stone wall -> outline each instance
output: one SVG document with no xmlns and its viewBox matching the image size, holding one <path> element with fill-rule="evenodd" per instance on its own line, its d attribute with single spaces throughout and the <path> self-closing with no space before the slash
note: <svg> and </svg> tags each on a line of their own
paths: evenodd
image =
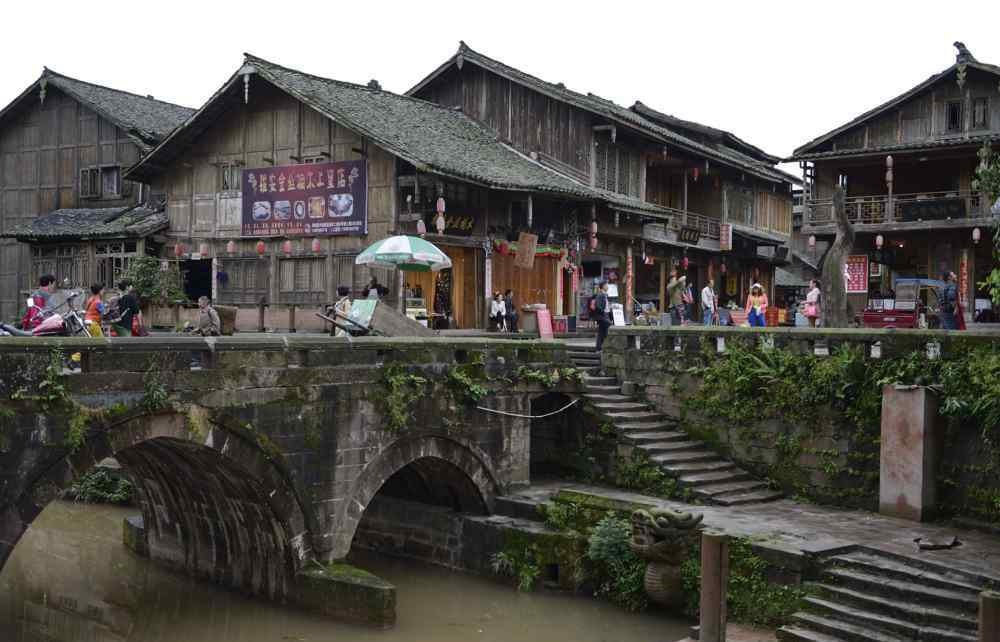
<svg viewBox="0 0 1000 642">
<path fill-rule="evenodd" d="M 464 569 L 462 554 L 464 516 L 450 508 L 379 495 L 370 502 L 355 535 L 353 545 L 358 548 L 400 557 L 412 558 L 453 569 Z"/>
<path fill-rule="evenodd" d="M 736 344 L 761 347 L 759 341 L 800 354 L 829 354 L 845 343 L 863 346 L 866 359 L 883 359 L 915 353 L 926 356 L 929 347 L 944 358 L 963 356 L 970 347 L 996 344 L 1000 333 L 962 333 L 939 331 L 862 330 L 843 329 L 819 330 L 780 328 L 761 329 L 680 327 L 670 328 L 612 328 L 602 356 L 604 367 L 623 381 L 634 382 L 643 395 L 661 411 L 680 420 L 689 433 L 758 476 L 772 481 L 790 495 L 802 495 L 827 503 L 878 510 L 879 431 L 849 422 L 841 411 L 826 406 L 813 409 L 807 424 L 774 418 L 736 425 L 683 402 L 702 385 L 688 369 Z M 1000 506 L 1000 452 L 982 434 L 982 426 L 942 420 L 939 428 L 947 444 L 938 471 L 939 496 L 946 514 L 969 515 L 996 521 L 1000 516 L 1000 508 L 989 509 L 989 505 Z"/>
</svg>

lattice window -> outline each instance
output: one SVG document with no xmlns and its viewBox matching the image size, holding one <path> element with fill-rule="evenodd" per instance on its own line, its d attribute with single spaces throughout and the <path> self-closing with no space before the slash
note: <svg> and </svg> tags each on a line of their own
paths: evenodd
<svg viewBox="0 0 1000 642">
<path fill-rule="evenodd" d="M 220 166 L 220 177 L 221 191 L 226 192 L 232 192 L 241 191 L 242 188 L 241 183 L 242 174 L 241 167 L 242 163 L 236 162 L 225 163 Z"/>
<path fill-rule="evenodd" d="M 595 186 L 602 189 L 607 189 L 608 153 L 609 144 L 602 139 L 599 139 L 595 151 Z"/>
<path fill-rule="evenodd" d="M 946 103 L 946 109 L 945 113 L 946 119 L 946 131 L 951 132 L 955 132 L 962 131 L 963 127 L 962 108 L 962 101 L 950 101 Z"/>
<path fill-rule="evenodd" d="M 279 263 L 279 298 L 281 303 L 318 303 L 326 299 L 326 285 L 325 258 L 296 258 L 294 259 L 282 259 Z"/>
<path fill-rule="evenodd" d="M 989 127 L 989 103 L 987 97 L 982 97 L 973 99 L 972 112 L 972 127 L 978 129 L 985 129 Z"/>
<path fill-rule="evenodd" d="M 218 298 L 220 303 L 230 304 L 257 305 L 262 297 L 269 297 L 269 261 L 253 258 L 224 258 L 219 261 Z"/>
</svg>

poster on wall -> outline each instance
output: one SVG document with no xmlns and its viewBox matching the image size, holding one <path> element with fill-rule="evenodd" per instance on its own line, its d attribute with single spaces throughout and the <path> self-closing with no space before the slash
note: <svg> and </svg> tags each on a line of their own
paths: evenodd
<svg viewBox="0 0 1000 642">
<path fill-rule="evenodd" d="M 242 170 L 242 236 L 256 237 L 269 236 L 306 236 L 367 235 L 367 181 L 365 160 L 281 166 Z"/>
<path fill-rule="evenodd" d="M 732 251 L 732 224 L 726 223 L 722 223 L 720 226 L 720 251 Z"/>
<path fill-rule="evenodd" d="M 868 279 L 869 257 L 866 255 L 850 255 L 845 259 L 844 272 L 846 291 L 848 294 L 857 293 L 868 293 Z"/>
</svg>

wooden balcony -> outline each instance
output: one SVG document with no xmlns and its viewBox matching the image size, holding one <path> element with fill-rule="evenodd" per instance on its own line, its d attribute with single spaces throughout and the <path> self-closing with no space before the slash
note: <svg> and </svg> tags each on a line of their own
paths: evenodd
<svg viewBox="0 0 1000 642">
<path fill-rule="evenodd" d="M 990 205 L 979 191 L 950 191 L 903 194 L 848 197 L 845 202 L 848 218 L 855 225 L 889 226 L 904 228 L 911 224 L 922 224 L 918 227 L 932 227 L 939 222 L 944 226 L 950 226 L 949 222 L 977 219 L 991 218 Z M 804 227 L 825 228 L 834 226 L 832 199 L 806 200 Z"/>
</svg>

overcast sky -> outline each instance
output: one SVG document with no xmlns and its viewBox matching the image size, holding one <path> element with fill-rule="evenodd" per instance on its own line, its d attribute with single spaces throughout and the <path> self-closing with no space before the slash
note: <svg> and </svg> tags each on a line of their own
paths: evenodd
<svg viewBox="0 0 1000 642">
<path fill-rule="evenodd" d="M 240 65 L 243 52 L 250 52 L 280 64 L 322 76 L 363 83 L 374 77 L 387 89 L 403 93 L 457 50 L 459 39 L 478 51 L 542 78 L 582 92 L 593 92 L 627 107 L 637 99 L 659 110 L 730 131 L 773 154 L 787 156 L 798 146 L 907 89 L 954 63 L 953 41 L 962 40 L 979 60 L 1000 65 L 1000 1 L 952 1 L 722 2 L 585 2 L 505 1 L 485 2 L 272 1 L 48 2 L 5 2 L 3 38 L 0 42 L 0 104 L 7 104 L 40 75 L 43 65 L 66 75 L 194 107 L 200 106 Z"/>
</svg>

